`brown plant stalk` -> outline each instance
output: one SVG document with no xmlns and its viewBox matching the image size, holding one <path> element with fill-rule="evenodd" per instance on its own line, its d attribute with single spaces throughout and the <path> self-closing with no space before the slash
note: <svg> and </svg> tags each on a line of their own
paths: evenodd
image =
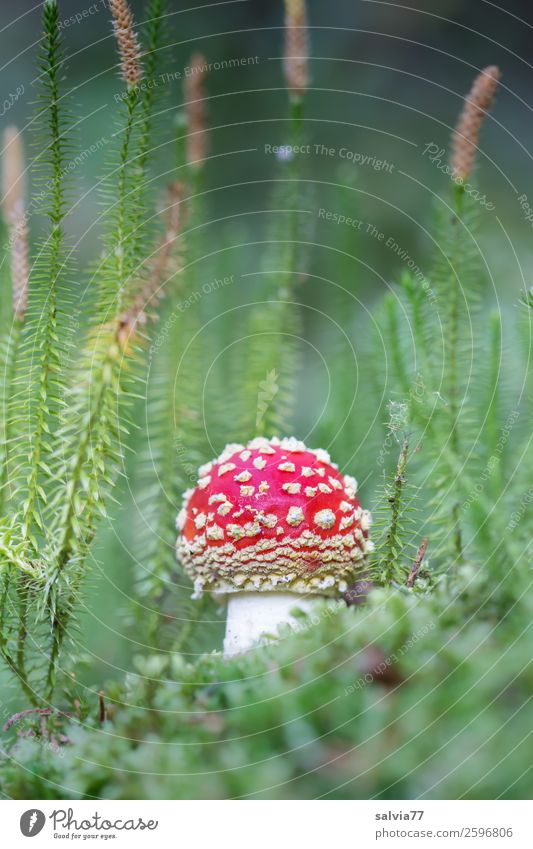
<svg viewBox="0 0 533 849">
<path fill-rule="evenodd" d="M 450 164 L 454 181 L 465 182 L 471 174 L 477 153 L 480 133 L 486 114 L 491 107 L 500 77 L 500 69 L 496 66 L 487 66 L 475 79 L 470 92 L 465 99 L 464 106 L 453 134 L 451 143 L 452 151 Z"/>
<path fill-rule="evenodd" d="M 428 542 L 427 538 L 424 538 L 419 547 L 406 581 L 406 586 L 412 588 L 415 583 L 422 563 L 426 552 Z"/>
<path fill-rule="evenodd" d="M 309 82 L 308 60 L 309 56 L 309 39 L 306 6 L 305 0 L 285 0 L 285 37 L 284 60 L 284 72 L 287 87 L 293 96 L 301 98 L 307 89 Z"/>
<path fill-rule="evenodd" d="M 113 25 L 121 62 L 121 74 L 128 88 L 134 88 L 139 85 L 142 78 L 141 57 L 141 51 L 133 23 L 133 16 L 127 0 L 110 0 L 109 5 L 113 20 Z"/>
<path fill-rule="evenodd" d="M 207 125 L 204 83 L 207 71 L 206 58 L 200 53 L 195 53 L 191 58 L 189 73 L 184 80 L 184 94 L 187 123 L 187 160 L 189 164 L 197 167 L 203 164 L 207 153 Z"/>
<path fill-rule="evenodd" d="M 153 309 L 161 300 L 165 293 L 164 284 L 169 268 L 175 242 L 181 230 L 182 220 L 182 209 L 183 187 L 181 183 L 175 182 L 168 187 L 168 214 L 166 230 L 158 248 L 155 253 L 153 263 L 146 281 L 129 307 L 119 318 L 117 336 L 122 348 L 126 348 L 131 340 L 136 334 L 139 327 L 147 324 L 149 319 L 154 317 Z"/>
<path fill-rule="evenodd" d="M 27 309 L 28 301 L 29 271 L 29 242 L 24 197 L 24 156 L 20 132 L 14 127 L 7 127 L 4 133 L 3 180 L 3 208 L 9 235 L 12 293 L 14 316 L 17 321 L 23 321 Z"/>
</svg>

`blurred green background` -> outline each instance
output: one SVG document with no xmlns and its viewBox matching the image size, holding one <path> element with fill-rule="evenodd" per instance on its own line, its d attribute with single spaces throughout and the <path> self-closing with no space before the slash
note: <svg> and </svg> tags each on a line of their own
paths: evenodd
<svg viewBox="0 0 533 849">
<path fill-rule="evenodd" d="M 309 223 L 312 277 L 301 290 L 307 348 L 305 394 L 294 429 L 313 444 L 320 433 L 320 412 L 328 401 L 327 353 L 342 343 L 343 331 L 357 344 L 357 322 L 403 267 L 400 256 L 368 231 L 369 224 L 393 239 L 425 274 L 429 274 L 430 232 L 434 196 L 445 189 L 446 176 L 423 152 L 429 142 L 445 149 L 464 96 L 480 67 L 498 63 L 503 75 L 496 107 L 485 126 L 479 160 L 483 191 L 495 209 L 483 213 L 482 249 L 487 268 L 487 298 L 496 299 L 504 315 L 514 313 L 521 287 L 531 282 L 531 228 L 518 197 L 525 194 L 532 205 L 531 166 L 533 54 L 532 43 L 533 12 L 517 1 L 502 9 L 484 0 L 438 0 L 411 8 L 392 2 L 311 0 L 312 82 L 304 110 L 308 141 L 335 151 L 329 156 L 312 148 L 307 160 L 302 205 Z M 154 199 L 173 175 L 174 125 L 183 102 L 182 79 L 192 52 L 200 50 L 214 66 L 207 79 L 210 128 L 203 237 L 205 253 L 233 244 L 221 263 L 220 275 L 238 275 L 239 286 L 221 289 L 214 297 L 212 309 L 222 311 L 253 300 L 255 272 L 261 267 L 256 242 L 268 238 L 267 214 L 278 163 L 267 147 L 287 143 L 287 96 L 282 77 L 282 2 L 251 0 L 206 4 L 170 1 L 165 61 L 168 80 L 163 88 L 161 145 L 157 152 L 153 186 Z M 121 91 L 108 8 L 100 1 L 64 0 L 60 7 L 69 58 L 67 80 L 79 118 L 76 143 L 83 164 L 73 167 L 73 207 L 69 226 L 72 241 L 78 243 L 81 269 L 98 253 L 100 207 L 97 189 L 115 127 L 116 97 Z M 88 684 L 131 669 L 131 655 L 138 650 L 123 626 L 132 583 L 132 527 L 125 481 L 113 524 L 101 532 L 79 639 L 91 662 Z M 29 152 L 40 11 L 38 4 L 24 1 L 0 7 L 0 45 L 4 121 L 25 128 Z M 360 231 L 320 218 L 320 208 L 359 219 L 365 224 Z M 356 165 L 339 153 L 345 149 L 360 161 L 386 160 L 387 166 Z M 199 282 L 212 279 L 212 262 L 197 271 Z M 143 20 L 142 3 L 132 2 L 138 23 Z M 339 284 L 351 293 L 344 302 L 337 292 Z M 110 569 L 100 567 L 104 548 Z M 224 61 L 234 67 L 215 67 Z"/>
</svg>

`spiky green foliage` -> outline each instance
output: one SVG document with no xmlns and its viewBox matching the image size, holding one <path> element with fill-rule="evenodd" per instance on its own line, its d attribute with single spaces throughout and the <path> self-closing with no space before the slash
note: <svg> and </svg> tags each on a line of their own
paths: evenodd
<svg viewBox="0 0 533 849">
<path fill-rule="evenodd" d="M 177 290 L 178 307 L 174 299 L 163 314 L 160 329 L 151 352 L 149 378 L 147 386 L 147 438 L 139 469 L 140 491 L 138 507 L 141 517 L 138 533 L 138 618 L 148 644 L 172 645 L 181 639 L 181 632 L 195 616 L 196 607 L 189 604 L 192 588 L 189 580 L 177 567 L 175 553 L 175 521 L 183 491 L 194 484 L 198 464 L 205 461 L 205 453 L 199 454 L 205 442 L 201 413 L 200 381 L 195 379 L 201 371 L 201 348 L 191 346 L 197 327 L 197 318 L 190 321 L 186 313 L 180 311 L 179 304 L 195 291 L 195 275 L 189 273 L 193 261 L 190 247 L 185 243 L 180 251 L 179 266 L 170 284 Z"/>
<path fill-rule="evenodd" d="M 106 233 L 104 258 L 95 275 L 97 296 L 88 329 L 86 345 L 76 366 L 76 379 L 71 388 L 61 435 L 63 450 L 57 475 L 62 484 L 54 503 L 51 521 L 54 537 L 47 588 L 46 604 L 51 616 L 52 642 L 47 674 L 47 694 L 53 694 L 59 654 L 76 601 L 87 553 L 94 537 L 98 516 L 106 516 L 106 496 L 124 467 L 124 447 L 129 434 L 129 411 L 139 393 L 141 372 L 136 326 L 126 327 L 126 342 L 121 335 L 122 325 L 144 276 L 143 258 L 149 253 L 148 242 L 142 226 L 147 162 L 150 149 L 152 99 L 143 98 L 142 88 L 128 87 L 123 96 L 123 119 L 118 131 L 117 165 L 109 170 L 105 187 L 108 204 L 108 229 Z M 150 69 L 154 72 L 154 59 L 160 30 L 161 4 L 156 3 L 152 11 L 148 52 Z"/>
<path fill-rule="evenodd" d="M 452 184 L 449 201 L 440 208 L 437 224 L 437 256 L 431 279 L 439 300 L 439 316 L 441 320 L 443 353 L 441 361 L 443 369 L 442 390 L 444 405 L 440 415 L 442 423 L 440 434 L 447 433 L 445 448 L 446 455 L 444 463 L 438 463 L 435 469 L 436 494 L 433 501 L 435 513 L 442 530 L 438 538 L 445 556 L 452 557 L 459 563 L 463 560 L 465 543 L 460 514 L 460 502 L 449 486 L 449 482 L 457 477 L 461 452 L 465 446 L 461 444 L 461 432 L 465 430 L 467 417 L 469 413 L 465 396 L 465 367 L 468 362 L 468 342 L 472 343 L 468 327 L 479 306 L 478 280 L 479 276 L 479 252 L 475 241 L 477 208 L 465 195 L 462 187 Z M 444 513 L 440 506 L 444 500 L 447 506 Z M 433 376 L 438 366 L 434 363 Z"/>
<path fill-rule="evenodd" d="M 46 506 L 47 495 L 42 484 L 43 476 L 49 474 L 51 459 L 55 452 L 54 439 L 66 384 L 65 369 L 70 357 L 69 342 L 72 306 L 69 275 L 69 260 L 63 232 L 66 207 L 65 173 L 69 148 L 68 119 L 65 115 L 64 95 L 60 88 L 60 79 L 64 72 L 57 3 L 48 0 L 43 6 L 43 37 L 41 51 L 41 90 L 36 121 L 38 154 L 35 160 L 38 186 L 41 190 L 41 213 L 47 220 L 47 230 L 42 243 L 38 245 L 30 276 L 30 302 L 24 330 L 23 346 L 19 356 L 13 390 L 16 401 L 11 429 L 20 432 L 13 449 L 11 481 L 12 501 L 21 511 L 21 532 L 36 551 L 43 538 L 42 512 Z"/>
<path fill-rule="evenodd" d="M 53 696 L 60 651 L 72 618 L 98 518 L 106 515 L 106 496 L 124 465 L 124 444 L 128 437 L 127 411 L 135 399 L 140 368 L 139 337 L 135 316 L 128 313 L 146 273 L 139 260 L 150 252 L 140 224 L 150 141 L 151 101 L 142 101 L 140 88 L 128 88 L 123 99 L 124 120 L 117 132 L 117 157 L 109 170 L 106 184 L 108 207 L 104 257 L 92 280 L 96 293 L 87 325 L 86 339 L 73 363 L 68 346 L 67 324 L 73 325 L 69 310 L 72 297 L 64 277 L 67 265 L 62 229 L 66 208 L 63 180 L 65 169 L 65 133 L 59 86 L 62 64 L 57 3 L 47 0 L 43 7 L 43 96 L 38 117 L 49 133 L 42 158 L 46 166 L 43 205 L 51 226 L 47 237 L 38 250 L 30 282 L 29 318 L 24 327 L 24 358 L 18 357 L 14 408 L 21 433 L 9 483 L 18 512 L 5 524 L 1 541 L 5 562 L 2 618 L 4 658 L 33 698 Z M 161 4 L 155 3 L 151 25 L 150 56 L 156 51 Z M 33 676 L 25 656 L 34 653 L 39 633 L 38 668 Z"/>
<path fill-rule="evenodd" d="M 461 188 L 452 183 L 449 193 L 438 203 L 433 237 L 435 258 L 428 278 L 403 272 L 398 283 L 376 308 L 375 315 L 386 350 L 390 400 L 404 405 L 415 430 L 423 463 L 419 464 L 414 480 L 424 494 L 424 508 L 417 516 L 420 536 L 429 536 L 432 567 L 436 572 L 449 570 L 464 560 L 478 557 L 481 537 L 489 551 L 492 544 L 507 546 L 501 525 L 493 516 L 494 503 L 505 484 L 499 449 L 500 431 L 504 424 L 499 401 L 501 343 L 496 318 L 489 322 L 489 334 L 482 298 L 482 257 L 478 239 L 479 210 L 471 197 L 466 196 Z M 382 358 L 369 355 L 376 393 L 380 390 L 379 370 L 383 368 Z M 485 411 L 480 421 L 479 410 Z"/>
<path fill-rule="evenodd" d="M 300 284 L 304 276 L 303 254 L 304 230 L 302 219 L 305 215 L 302 209 L 302 156 L 290 152 L 302 144 L 302 102 L 291 104 L 291 130 L 287 147 L 287 160 L 279 163 L 279 186 L 274 196 L 275 217 L 270 240 L 270 249 L 265 258 L 265 269 L 260 273 L 259 300 L 252 308 L 247 330 L 246 360 L 235 389 L 236 398 L 240 396 L 240 408 L 243 412 L 238 438 L 246 440 L 250 434 L 265 435 L 289 432 L 295 401 L 299 362 L 299 338 L 301 334 L 301 318 L 298 304 Z"/>
<path fill-rule="evenodd" d="M 413 434 L 409 432 L 409 417 L 408 406 L 403 402 L 390 402 L 389 407 L 389 416 L 388 428 L 389 436 L 398 449 L 394 470 L 390 474 L 385 473 L 385 478 L 374 509 L 375 521 L 373 534 L 375 547 L 375 554 L 372 559 L 371 575 L 379 584 L 388 585 L 395 583 L 404 585 L 420 542 L 417 538 L 417 528 L 413 514 L 415 509 L 416 497 L 416 490 L 408 480 L 408 466 L 413 450 Z"/>
<path fill-rule="evenodd" d="M 213 603 L 207 598 L 199 604 L 192 601 L 193 584 L 177 564 L 175 554 L 176 518 L 184 491 L 195 485 L 198 467 L 209 459 L 209 443 L 203 419 L 203 388 L 207 350 L 205 339 L 201 336 L 203 310 L 194 307 L 202 298 L 199 268 L 203 258 L 202 219 L 202 188 L 204 177 L 203 163 L 196 163 L 193 169 L 187 161 L 184 142 L 188 129 L 186 122 L 179 121 L 177 128 L 177 148 L 176 171 L 178 178 L 183 181 L 186 225 L 170 283 L 175 293 L 163 315 L 160 329 L 151 352 L 147 400 L 147 438 L 139 470 L 140 487 L 138 544 L 136 630 L 140 627 L 143 640 L 150 646 L 158 645 L 168 650 L 194 650 L 205 644 L 218 620 Z M 199 642 L 196 638 L 199 624 L 203 632 Z"/>
<path fill-rule="evenodd" d="M 48 0 L 43 4 L 40 89 L 37 116 L 39 154 L 36 158 L 41 213 L 48 220 L 44 240 L 37 247 L 30 276 L 29 306 L 24 325 L 15 320 L 9 344 L 11 361 L 6 386 L 10 396 L 6 401 L 6 448 L 2 472 L 6 484 L 4 488 L 4 510 L 9 512 L 2 529 L 3 548 L 16 551 L 20 565 L 7 556 L 4 562 L 4 586 L 2 618 L 4 622 L 3 643 L 6 662 L 16 673 L 25 691 L 34 698 L 34 683 L 30 683 L 30 673 L 26 657 L 29 642 L 38 636 L 28 637 L 29 622 L 36 624 L 45 573 L 41 553 L 48 543 L 48 533 L 43 518 L 50 492 L 45 489 L 45 479 L 52 479 L 51 468 L 66 382 L 65 371 L 69 356 L 69 317 L 72 299 L 69 292 L 68 259 L 63 233 L 65 206 L 64 172 L 67 147 L 67 124 L 60 110 L 61 93 L 59 86 L 63 63 L 57 3 Z"/>
<path fill-rule="evenodd" d="M 346 472 L 359 474 L 363 506 L 373 509 L 375 552 L 362 569 L 358 602 L 318 603 L 316 615 L 278 644 L 227 662 L 220 657 L 222 615 L 209 599 L 198 603 L 175 557 L 175 520 L 184 490 L 196 483 L 198 465 L 213 458 L 226 442 L 291 431 L 295 401 L 301 428 L 313 427 L 316 417 L 301 403 L 310 371 L 297 372 L 304 264 L 316 250 L 302 228 L 302 158 L 278 163 L 273 233 L 252 243 L 268 243 L 262 274 L 235 273 L 235 252 L 230 263 L 232 286 L 214 293 L 204 282 L 219 277 L 234 245 L 221 227 L 221 244 L 207 244 L 207 168 L 185 160 L 186 125 L 178 124 L 176 176 L 184 186 L 178 205 L 188 211 L 169 268 L 148 290 L 161 217 L 155 214 L 150 169 L 156 87 L 130 87 L 122 94 L 112 159 L 106 175 L 104 256 L 93 270 L 77 355 L 64 350 L 66 335 L 58 333 L 70 311 L 66 247 L 61 232 L 65 203 L 60 175 L 64 147 L 55 2 L 45 3 L 46 109 L 51 190 L 46 200 L 50 224 L 32 280 L 30 319 L 17 346 L 0 350 L 7 375 L 1 407 L 12 411 L 2 426 L 3 445 L 16 449 L 2 469 L 15 510 L 3 510 L 0 540 L 0 656 L 22 686 L 25 702 L 39 708 L 58 697 L 58 668 L 64 669 L 61 708 L 49 707 L 44 724 L 29 716 L 32 739 L 12 738 L 9 759 L 2 764 L 3 790 L 13 796 L 218 797 L 489 795 L 495 791 L 528 795 L 527 758 L 519 744 L 527 734 L 528 648 L 524 638 L 531 619 L 531 521 L 530 446 L 532 293 L 525 293 L 520 338 L 525 355 L 521 374 L 508 382 L 501 318 L 486 314 L 474 200 L 454 183 L 437 204 L 433 268 L 427 279 L 411 269 L 374 304 L 371 318 L 359 308 L 352 272 L 365 264 L 351 244 L 319 245 L 335 268 L 316 279 L 339 287 L 328 303 L 344 337 L 327 359 L 335 397 L 314 433 Z M 128 613 L 137 673 L 105 685 L 106 696 L 97 703 L 74 682 L 76 612 L 102 517 L 113 516 L 111 491 L 119 478 L 131 485 L 131 505 L 119 487 L 132 569 L 124 580 L 135 599 Z M 157 74 L 163 6 L 152 0 L 146 14 L 144 71 L 147 81 Z M 163 288 L 167 294 L 156 335 L 151 337 L 147 319 Z M 351 215 L 354 193 L 332 182 L 339 209 Z M 302 142 L 301 101 L 293 103 L 291 145 Z M 16 421 L 25 424 L 18 443 L 5 435 Z M 20 387 L 33 350 L 32 377 L 24 394 Z M 236 342 L 234 359 L 217 355 Z M 102 571 L 108 567 L 109 551 L 102 551 Z M 255 308 L 232 310 L 252 299 Z M 138 424 L 146 433 L 131 440 Z"/>
</svg>

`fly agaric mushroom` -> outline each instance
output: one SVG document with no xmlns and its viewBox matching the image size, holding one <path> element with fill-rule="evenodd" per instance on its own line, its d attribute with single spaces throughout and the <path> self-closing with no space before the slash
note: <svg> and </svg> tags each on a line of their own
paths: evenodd
<svg viewBox="0 0 533 849">
<path fill-rule="evenodd" d="M 245 445 L 229 444 L 216 461 L 200 467 L 197 487 L 187 491 L 177 521 L 178 531 L 177 553 L 194 584 L 196 598 L 206 591 L 228 599 L 228 613 L 224 652 L 227 657 L 247 649 L 265 635 L 274 633 L 282 622 L 295 624 L 290 612 L 297 608 L 310 610 L 309 595 L 338 596 L 347 589 L 348 582 L 361 567 L 372 544 L 368 537 L 371 515 L 362 508 L 356 496 L 357 484 L 354 478 L 340 473 L 326 451 L 309 449 L 295 438 L 268 439 L 259 436 Z"/>
</svg>

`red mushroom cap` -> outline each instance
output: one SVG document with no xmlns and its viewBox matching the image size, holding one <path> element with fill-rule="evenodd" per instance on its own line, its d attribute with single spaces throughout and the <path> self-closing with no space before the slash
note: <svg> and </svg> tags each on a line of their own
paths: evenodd
<svg viewBox="0 0 533 849">
<path fill-rule="evenodd" d="M 228 445 L 220 457 L 200 469 L 197 487 L 184 493 L 184 504 L 177 521 L 179 532 L 177 552 L 186 570 L 194 581 L 196 595 L 206 590 L 224 594 L 244 590 L 338 593 L 346 589 L 348 580 L 361 568 L 361 562 L 371 547 L 368 532 L 371 520 L 369 512 L 362 509 L 356 496 L 357 484 L 352 477 L 340 473 L 326 451 L 309 449 L 295 438 L 269 439 L 255 438 L 246 445 Z"/>
</svg>

